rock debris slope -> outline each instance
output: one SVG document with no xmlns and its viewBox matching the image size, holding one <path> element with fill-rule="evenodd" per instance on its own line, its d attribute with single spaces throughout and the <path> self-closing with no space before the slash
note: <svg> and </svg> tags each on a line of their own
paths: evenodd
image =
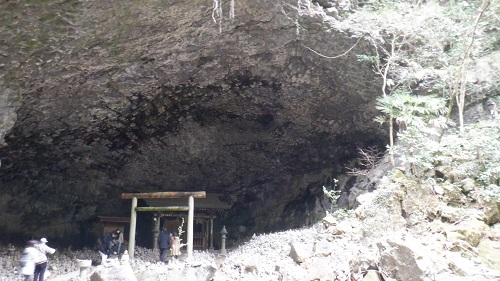
<svg viewBox="0 0 500 281">
<path fill-rule="evenodd" d="M 398 198 L 400 180 L 387 178 L 382 179 L 380 188 L 374 192 L 360 196 L 360 205 L 355 211 L 346 213 L 336 212 L 311 227 L 254 236 L 246 242 L 229 250 L 226 256 L 205 252 L 196 252 L 189 258 L 182 256 L 178 259 L 171 259 L 166 265 L 157 262 L 159 253 L 138 247 L 136 259 L 129 263 L 134 273 L 130 280 L 152 281 L 161 280 L 219 281 L 240 280 L 256 280 L 263 281 L 286 280 L 294 281 L 317 280 L 332 281 L 336 280 L 415 281 L 443 280 L 448 281 L 477 281 L 498 280 L 500 276 L 499 250 L 500 230 L 497 223 L 491 226 L 484 224 L 483 219 L 500 219 L 499 215 L 489 215 L 483 211 L 469 206 L 455 208 L 442 204 L 435 204 L 440 196 L 451 195 L 446 193 L 440 195 L 426 193 L 426 188 L 415 190 L 428 205 L 409 202 L 400 205 Z M 54 281 L 77 281 L 75 258 L 100 260 L 95 251 L 61 251 L 50 260 Z M 123 267 L 116 260 L 106 267 L 98 266 L 89 271 L 84 280 L 114 280 L 111 273 Z M 435 220 L 414 220 L 409 224 L 409 220 L 402 217 L 401 210 L 411 210 L 429 214 L 440 210 L 443 216 Z M 4 255 L 2 259 L 2 281 L 15 277 L 12 263 L 14 259 Z"/>
</svg>

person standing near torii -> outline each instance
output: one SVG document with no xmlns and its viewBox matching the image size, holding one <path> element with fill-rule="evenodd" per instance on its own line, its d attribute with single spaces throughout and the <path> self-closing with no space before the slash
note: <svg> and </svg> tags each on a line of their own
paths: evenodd
<svg viewBox="0 0 500 281">
<path fill-rule="evenodd" d="M 159 235 L 157 240 L 159 248 L 160 248 L 160 262 L 163 262 L 163 264 L 166 260 L 167 255 L 169 246 L 170 246 L 170 236 L 167 230 L 166 226 L 165 225 L 162 229 L 160 234 Z"/>
</svg>

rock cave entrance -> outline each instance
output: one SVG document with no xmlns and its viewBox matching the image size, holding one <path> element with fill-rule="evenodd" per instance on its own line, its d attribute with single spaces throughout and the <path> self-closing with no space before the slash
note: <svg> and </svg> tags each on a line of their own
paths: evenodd
<svg viewBox="0 0 500 281">
<path fill-rule="evenodd" d="M 214 28 L 209 5 L 187 1 L 167 2 L 152 1 L 136 6 L 136 2 L 104 1 L 73 1 L 56 4 L 52 1 L 35 1 L 27 8 L 11 0 L 1 12 L 21 18 L 18 30 L 23 36 L 1 30 L 9 56 L 0 59 L 12 61 L 5 64 L 8 76 L 1 93 L 6 105 L 0 129 L 0 185 L 2 192 L 0 203 L 0 235 L 50 236 L 65 245 L 73 244 L 82 233 L 81 228 L 97 221 L 97 216 L 127 216 L 130 211 L 118 197 L 122 193 L 168 191 L 171 186 L 180 191 L 202 190 L 218 194 L 232 207 L 221 216 L 228 227 L 228 239 L 240 240 L 250 235 L 306 225 L 318 220 L 325 212 L 321 188 L 326 179 L 343 173 L 343 168 L 357 157 L 357 149 L 377 145 L 384 148 L 386 131 L 371 120 L 379 113 L 374 106 L 380 83 L 370 67 L 357 62 L 356 54 L 374 54 L 373 46 L 363 35 L 326 28 L 322 18 L 299 9 L 296 2 L 264 1 L 247 5 L 236 18 L 225 23 L 221 32 Z M 68 25 L 61 21 L 38 22 L 48 11 L 61 11 L 52 15 L 71 15 L 74 24 Z M 139 228 L 138 243 L 150 244 L 151 217 L 144 217 L 145 227 Z M 19 46 L 31 46 L 37 49 L 25 57 L 18 52 Z M 318 52 L 332 54 L 345 54 L 333 60 L 317 55 L 311 48 Z M 90 226 L 88 238 L 97 237 L 101 229 Z M 47 32 L 32 33 L 31 26 L 38 26 Z M 37 44 L 25 38 L 37 38 Z"/>
</svg>

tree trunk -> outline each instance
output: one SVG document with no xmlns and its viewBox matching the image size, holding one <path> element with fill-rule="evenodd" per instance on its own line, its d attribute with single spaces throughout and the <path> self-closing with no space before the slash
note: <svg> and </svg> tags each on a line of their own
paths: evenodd
<svg viewBox="0 0 500 281">
<path fill-rule="evenodd" d="M 391 117 L 389 117 L 389 126 L 390 144 L 390 158 L 391 164 L 394 168 L 395 165 L 394 156 L 394 147 L 393 126 L 393 118 Z"/>
</svg>

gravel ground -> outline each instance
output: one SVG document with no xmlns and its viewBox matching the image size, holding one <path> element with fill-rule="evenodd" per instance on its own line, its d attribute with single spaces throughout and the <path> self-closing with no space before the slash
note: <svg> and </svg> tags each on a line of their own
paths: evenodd
<svg viewBox="0 0 500 281">
<path fill-rule="evenodd" d="M 163 280 L 162 276 L 169 280 L 183 280 L 187 281 L 206 280 L 228 281 L 237 280 L 283 280 L 283 270 L 290 271 L 289 275 L 302 276 L 288 279 L 291 280 L 301 280 L 297 278 L 308 278 L 296 263 L 290 257 L 290 243 L 306 243 L 325 240 L 332 236 L 320 223 L 313 227 L 259 235 L 255 235 L 247 242 L 228 251 L 227 255 L 221 255 L 204 251 L 195 251 L 192 257 L 188 257 L 184 254 L 176 259 L 169 257 L 168 264 L 158 263 L 158 251 L 137 247 L 134 259 L 129 262 L 138 280 L 143 281 Z M 61 250 L 49 257 L 49 269 L 51 276 L 45 280 L 56 281 L 72 281 L 89 280 L 92 273 L 100 267 L 95 264 L 101 261 L 97 251 L 90 250 L 74 251 Z M 355 244 L 351 244 L 347 236 L 342 239 L 336 239 L 332 241 L 335 245 L 337 254 L 325 259 L 334 270 L 336 275 L 344 275 L 348 272 L 350 256 L 352 251 L 361 252 Z M 22 249 L 17 249 L 14 255 L 7 255 L 7 249 L 3 247 L 0 251 L 5 253 L 0 259 L 0 281 L 22 280 L 17 272 L 17 263 Z M 91 259 L 94 263 L 84 278 L 79 278 L 79 269 L 77 265 L 77 259 Z"/>
<path fill-rule="evenodd" d="M 187 281 L 231 281 L 235 280 L 270 281 L 278 280 L 287 281 L 303 281 L 307 280 L 326 281 L 340 280 L 344 281 L 361 280 L 369 267 L 378 268 L 373 262 L 379 260 L 377 248 L 373 246 L 375 241 L 369 238 L 356 236 L 354 231 L 350 234 L 332 235 L 331 230 L 318 223 L 312 227 L 260 235 L 255 235 L 247 242 L 237 247 L 228 250 L 227 255 L 220 255 L 216 253 L 197 251 L 189 258 L 184 254 L 176 259 L 169 258 L 168 264 L 158 263 L 158 251 L 137 247 L 136 252 L 136 257 L 129 262 L 138 281 L 178 280 Z M 90 250 L 74 251 L 61 250 L 49 257 L 49 269 L 52 275 L 45 279 L 51 281 L 87 281 L 96 270 L 103 268 L 96 263 L 101 260 L 97 252 Z M 458 259 L 449 262 L 456 264 L 461 270 L 449 271 L 441 275 L 440 281 L 500 280 L 500 271 L 491 271 L 474 261 L 458 257 L 468 264 L 460 263 Z M 3 254 L 0 258 L 0 281 L 22 280 L 17 271 L 16 263 L 22 250 L 18 249 L 11 256 L 5 247 L 0 250 Z M 315 245 L 316 256 L 302 263 L 298 263 L 292 259 L 290 254 L 292 245 Z M 77 259 L 93 259 L 93 265 L 83 278 L 79 278 L 79 269 L 77 265 Z M 325 255 L 318 255 L 318 245 L 329 243 L 331 247 Z M 394 281 L 397 279 L 389 278 L 386 274 L 385 281 Z M 465 272 L 463 276 L 459 276 L 459 272 Z M 395 234 L 386 233 L 385 237 Z M 118 264 L 118 257 L 113 260 Z M 476 275 L 466 275 L 472 273 Z"/>
<path fill-rule="evenodd" d="M 53 255 L 48 255 L 49 261 L 48 274 L 45 279 L 52 281 L 65 281 L 90 280 L 90 276 L 94 271 L 100 267 L 100 257 L 96 250 L 79 250 L 75 251 L 65 250 L 59 250 Z M 200 251 L 195 251 L 192 257 L 188 259 L 185 254 L 175 259 L 169 256 L 167 264 L 158 262 L 159 254 L 157 250 L 156 251 L 140 247 L 136 247 L 135 259 L 129 261 L 134 271 L 139 274 L 142 272 L 151 272 L 151 275 L 161 275 L 176 269 L 184 268 L 186 264 L 197 267 L 202 264 L 210 264 L 219 259 L 217 254 Z M 19 248 L 9 252 L 8 247 L 0 247 L 0 281 L 4 281 L 23 280 L 18 272 L 19 268 L 17 263 L 24 248 Z M 92 259 L 92 267 L 87 271 L 86 278 L 80 278 L 80 270 L 78 266 L 78 259 L 85 260 Z M 118 256 L 112 256 L 109 260 L 119 260 Z"/>
<path fill-rule="evenodd" d="M 383 277 L 385 281 L 407 281 L 408 279 L 397 275 L 403 272 L 414 277 L 413 281 L 481 281 L 500 280 L 500 268 L 491 269 L 498 264 L 498 259 L 485 260 L 478 255 L 478 249 L 471 246 L 463 239 L 455 239 L 461 230 L 460 221 L 464 222 L 468 231 L 472 231 L 474 223 L 481 223 L 476 219 L 477 213 L 476 209 L 457 208 L 453 209 L 461 219 L 453 223 L 423 220 L 414 226 L 408 225 L 397 212 L 391 213 L 391 204 L 384 201 L 383 208 L 373 203 L 389 197 L 382 190 L 367 195 L 365 204 L 361 205 L 352 216 L 340 218 L 328 216 L 318 223 L 310 227 L 254 236 L 246 242 L 236 247 L 229 248 L 226 255 L 204 251 L 195 251 L 190 258 L 184 254 L 175 260 L 170 257 L 166 264 L 158 262 L 159 255 L 158 251 L 137 247 L 135 251 L 135 259 L 128 261 L 138 281 L 232 281 L 236 280 L 269 281 L 356 281 L 363 280 L 365 274 L 374 270 Z M 100 257 L 97 251 L 88 249 L 76 251 L 60 249 L 53 255 L 49 256 L 49 268 L 51 275 L 46 281 L 89 281 L 92 274 L 111 272 L 122 273 L 129 267 L 120 267 L 117 257 L 111 259 L 112 266 L 104 267 L 100 265 Z M 0 249 L 0 281 L 22 280 L 18 273 L 17 262 L 23 250 L 21 247 L 10 252 L 7 246 Z M 485 225 L 480 234 L 483 242 L 488 242 L 493 254 L 500 246 L 500 223 L 490 227 Z M 92 260 L 93 264 L 85 276 L 79 277 L 78 259 Z M 109 277 L 98 280 L 127 280 Z"/>
<path fill-rule="evenodd" d="M 169 257 L 168 264 L 158 263 L 158 251 L 137 247 L 135 257 L 130 263 L 139 280 L 143 281 L 156 279 L 166 275 L 168 280 L 177 280 L 184 277 L 183 281 L 208 280 L 247 280 L 278 280 L 280 272 L 276 270 L 276 265 L 283 267 L 293 268 L 297 264 L 289 257 L 290 249 L 290 244 L 295 242 L 302 243 L 321 239 L 321 226 L 261 235 L 255 235 L 247 242 L 233 249 L 228 249 L 227 255 L 221 255 L 204 251 L 195 251 L 189 259 L 185 254 L 176 259 Z M 56 281 L 71 281 L 90 280 L 90 275 L 99 267 L 100 257 L 96 251 L 92 250 L 71 251 L 67 250 L 58 250 L 55 254 L 49 257 L 49 266 L 50 276 L 45 280 Z M 22 280 L 18 273 L 17 262 L 23 249 L 16 249 L 13 255 L 8 253 L 8 249 L 5 247 L 0 249 L 3 254 L 0 258 L 0 281 Z M 80 278 L 77 259 L 89 259 L 93 260 L 93 265 L 87 272 L 85 278 Z M 337 242 L 339 253 L 341 248 L 356 248 L 340 238 Z M 257 263 L 258 270 L 252 272 L 244 269 L 245 264 Z"/>
</svg>

